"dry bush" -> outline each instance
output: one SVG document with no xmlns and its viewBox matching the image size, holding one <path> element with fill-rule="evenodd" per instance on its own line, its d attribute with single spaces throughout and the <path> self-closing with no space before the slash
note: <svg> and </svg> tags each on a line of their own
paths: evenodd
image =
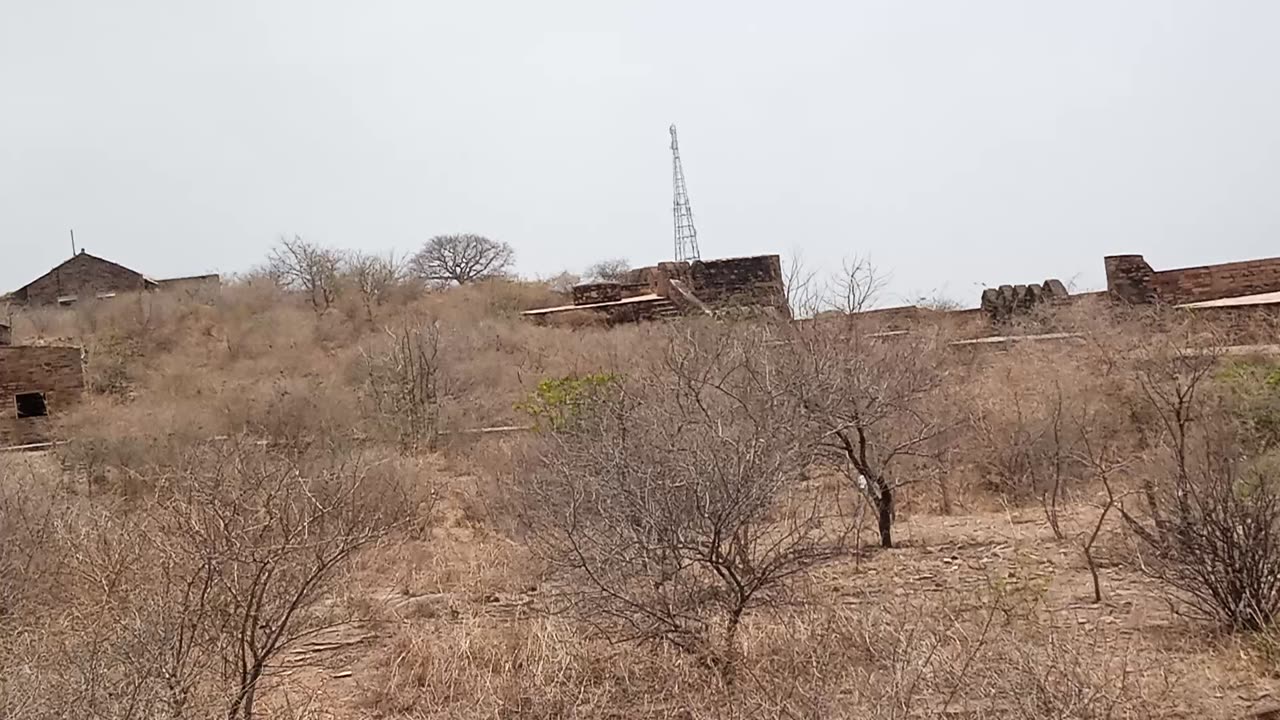
<svg viewBox="0 0 1280 720">
<path fill-rule="evenodd" d="M 1137 447 L 1131 420 L 1132 384 L 1119 368 L 1108 373 L 1091 349 L 1074 344 L 1068 346 L 1015 348 L 993 360 L 966 384 L 967 412 L 965 431 L 959 435 L 963 461 L 978 476 L 982 487 L 1014 505 L 1038 500 L 1057 538 L 1064 539 L 1060 510 L 1092 492 L 1098 478 L 1087 438 L 1107 439 L 1110 454 L 1130 455 Z"/>
<path fill-rule="evenodd" d="M 1203 328 L 1192 328 L 1174 338 L 1177 344 L 1155 345 L 1142 360 L 1140 372 L 1147 403 L 1157 422 L 1148 429 L 1154 455 L 1142 483 L 1143 510 L 1125 514 L 1128 524 L 1151 555 L 1143 568 L 1170 586 L 1195 613 L 1233 629 L 1256 630 L 1268 627 L 1280 611 L 1280 488 L 1277 484 L 1280 460 L 1275 454 L 1273 430 L 1259 432 L 1257 409 L 1224 385 L 1219 354 L 1187 349 L 1186 337 L 1205 337 Z"/>
<path fill-rule="evenodd" d="M 339 278 L 343 262 L 342 253 L 306 241 L 297 235 L 293 239 L 282 238 L 268 258 L 267 272 L 282 287 L 302 291 L 316 313 L 329 309 L 338 298 Z"/>
<path fill-rule="evenodd" d="M 406 275 L 406 263 L 393 252 L 381 255 L 362 252 L 354 252 L 346 255 L 341 268 L 340 286 L 345 285 L 356 293 L 369 323 L 376 323 L 375 311 L 390 301 Z"/>
<path fill-rule="evenodd" d="M 553 414 L 542 467 L 535 469 L 523 488 L 534 546 L 551 565 L 559 603 L 612 640 L 659 641 L 731 666 L 737 630 L 746 612 L 777 605 L 812 568 L 841 554 L 850 529 L 841 519 L 840 485 L 820 482 L 808 474 L 818 458 L 820 435 L 807 416 L 806 401 L 811 390 L 804 363 L 785 345 L 770 344 L 771 334 L 763 329 L 731 328 L 710 323 L 670 332 L 662 360 L 619 377 L 604 375 L 588 385 L 569 384 L 547 393 Z"/>
<path fill-rule="evenodd" d="M 373 415 L 375 423 L 396 443 L 402 452 L 411 454 L 433 447 L 439 430 L 440 373 L 439 330 L 434 322 L 421 322 L 386 333 L 390 336 L 389 348 L 370 353 L 362 350 L 365 375 L 365 396 L 371 407 L 366 411 Z"/>
<path fill-rule="evenodd" d="M 589 266 L 583 273 L 583 278 L 591 282 L 621 282 L 627 277 L 632 267 L 629 261 L 624 258 L 613 258 L 599 261 Z"/>
<path fill-rule="evenodd" d="M 253 717 L 259 693 L 277 683 L 281 653 L 315 632 L 342 620 L 320 605 L 355 552 L 381 539 L 411 514 L 427 511 L 429 498 L 407 481 L 390 458 L 316 453 L 281 455 L 244 440 L 187 447 L 168 467 L 153 466 L 137 474 L 142 491 L 125 500 L 105 495 L 92 499 L 68 492 L 54 498 L 57 513 L 33 551 L 23 543 L 23 557 L 50 558 L 46 577 L 52 585 L 39 606 L 30 604 L 12 622 L 0 695 L 23 698 L 30 716 L 169 717 Z M 7 502 L 0 504 L 2 527 L 16 527 L 25 516 Z M 6 473 L 0 487 L 9 487 L 13 479 Z"/>
</svg>

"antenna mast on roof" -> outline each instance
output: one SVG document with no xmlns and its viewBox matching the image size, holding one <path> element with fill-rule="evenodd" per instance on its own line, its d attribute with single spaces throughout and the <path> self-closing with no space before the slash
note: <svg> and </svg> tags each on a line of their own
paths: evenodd
<svg viewBox="0 0 1280 720">
<path fill-rule="evenodd" d="M 696 230 L 694 226 L 691 208 L 679 151 L 676 126 L 672 124 L 669 129 L 671 137 L 671 148 L 673 155 L 673 176 L 674 196 L 673 200 L 675 261 L 691 261 L 700 259 Z"/>
<path fill-rule="evenodd" d="M 74 236 L 74 229 L 70 229 L 70 236 L 73 253 L 72 254 L 73 258 L 77 253 L 77 251 Z"/>
</svg>

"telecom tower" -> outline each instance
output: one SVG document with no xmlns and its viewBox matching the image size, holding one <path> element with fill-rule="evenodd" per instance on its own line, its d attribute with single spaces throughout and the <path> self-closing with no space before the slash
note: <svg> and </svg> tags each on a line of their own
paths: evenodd
<svg viewBox="0 0 1280 720">
<path fill-rule="evenodd" d="M 676 127 L 673 123 L 669 129 L 671 137 L 671 148 L 673 155 L 673 174 L 674 196 L 673 202 L 675 257 L 676 262 L 700 260 L 696 230 L 694 226 L 691 208 L 679 152 Z"/>
</svg>

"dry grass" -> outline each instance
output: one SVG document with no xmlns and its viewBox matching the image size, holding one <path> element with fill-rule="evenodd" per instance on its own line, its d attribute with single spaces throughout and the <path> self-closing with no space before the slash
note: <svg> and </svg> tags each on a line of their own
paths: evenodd
<svg viewBox="0 0 1280 720">
<path fill-rule="evenodd" d="M 91 396 L 61 427 L 74 441 L 50 455 L 0 455 L 0 716 L 23 718 L 66 716 L 81 698 L 69 689 L 124 683 L 127 663 L 76 664 L 89 648 L 107 647 L 116 635 L 102 632 L 105 568 L 124 567 L 116 537 L 138 519 L 153 480 L 210 437 L 243 437 L 281 454 L 317 453 L 333 460 L 360 454 L 382 458 L 387 471 L 436 497 L 346 564 L 307 617 L 340 621 L 290 651 L 261 685 L 260 717 L 587 718 L 1239 717 L 1280 695 L 1279 643 L 1273 630 L 1237 638 L 1184 616 L 1163 587 L 1142 573 L 1142 558 L 1119 522 L 1107 521 L 1095 548 L 1104 600 L 1095 604 L 1080 540 L 1092 529 L 1104 491 L 1087 461 L 1088 442 L 1107 437 L 1114 452 L 1144 458 L 1152 442 L 1131 375 L 1136 351 L 1152 340 L 1145 320 L 1074 308 L 1054 316 L 1050 327 L 1083 335 L 1075 344 L 1029 344 L 1001 352 L 956 352 L 939 361 L 943 385 L 931 399 L 934 420 L 948 429 L 929 461 L 915 463 L 897 501 L 896 550 L 877 551 L 869 530 L 846 558 L 815 571 L 796 596 L 744 619 L 731 673 L 713 658 L 659 644 L 609 644 L 588 625 L 547 613 L 545 574 L 514 496 L 544 448 L 535 434 L 446 435 L 438 454 L 401 457 L 363 393 L 361 358 L 391 342 L 386 330 L 433 321 L 441 330 L 439 415 L 445 431 L 526 422 L 516 405 L 544 379 L 604 372 L 625 373 L 648 364 L 678 330 L 657 323 L 608 329 L 586 321 L 536 327 L 519 319 L 519 310 L 561 301 L 545 285 L 499 280 L 427 295 L 399 288 L 374 309 L 341 295 L 326 314 L 261 280 L 244 280 L 209 299 L 155 295 L 17 315 L 16 341 L 81 343 L 88 351 Z M 126 573 L 126 596 L 148 597 L 146 573 Z M 1054 486 L 1059 487 L 1057 534 L 1041 506 Z M 112 716 L 156 716 L 115 703 Z M 1169 337 L 1205 337 L 1168 322 Z M 201 688 L 217 706 L 217 689 Z"/>
</svg>

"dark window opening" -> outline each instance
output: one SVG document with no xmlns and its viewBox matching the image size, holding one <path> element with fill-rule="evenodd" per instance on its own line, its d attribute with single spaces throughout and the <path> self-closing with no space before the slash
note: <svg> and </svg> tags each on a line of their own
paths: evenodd
<svg viewBox="0 0 1280 720">
<path fill-rule="evenodd" d="M 42 417 L 48 415 L 48 411 L 44 393 L 34 392 L 32 393 L 23 393 L 15 395 L 15 400 L 18 418 Z"/>
</svg>

